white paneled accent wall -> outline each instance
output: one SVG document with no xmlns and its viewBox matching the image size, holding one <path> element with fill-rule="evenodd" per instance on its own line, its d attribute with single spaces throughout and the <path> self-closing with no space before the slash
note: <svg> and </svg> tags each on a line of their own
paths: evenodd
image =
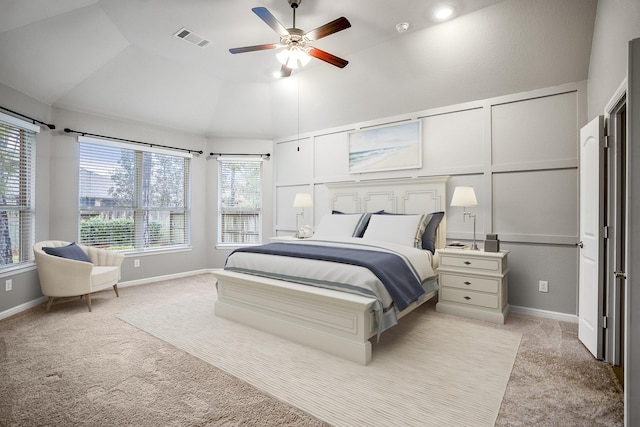
<svg viewBox="0 0 640 427">
<path fill-rule="evenodd" d="M 311 192 L 314 199 L 313 217 L 306 220 L 316 225 L 322 216 L 330 213 L 326 183 L 371 180 L 387 178 L 412 178 L 443 175 L 452 176 L 447 185 L 448 204 L 456 186 L 474 186 L 479 206 L 467 209 L 477 214 L 477 238 L 481 247 L 486 233 L 498 233 L 502 248 L 510 250 L 509 301 L 511 305 L 575 315 L 577 295 L 578 177 L 578 130 L 586 121 L 586 82 L 566 85 L 423 111 L 324 130 L 275 141 L 276 194 L 274 235 L 294 234 L 296 210 L 291 206 L 296 192 Z M 349 173 L 348 152 L 350 132 L 371 127 L 419 119 L 422 127 L 422 164 L 420 168 L 356 174 Z M 473 226 L 470 220 L 463 221 L 463 208 L 447 206 L 447 239 L 469 241 L 473 238 Z M 538 293 L 538 280 L 549 281 L 549 293 Z"/>
</svg>

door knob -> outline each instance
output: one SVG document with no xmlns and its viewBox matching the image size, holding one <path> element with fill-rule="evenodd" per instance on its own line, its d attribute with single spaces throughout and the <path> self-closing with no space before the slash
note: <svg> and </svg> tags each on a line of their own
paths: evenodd
<svg viewBox="0 0 640 427">
<path fill-rule="evenodd" d="M 582 241 L 581 241 L 577 243 L 577 246 L 581 248 L 583 248 L 584 245 Z"/>
</svg>

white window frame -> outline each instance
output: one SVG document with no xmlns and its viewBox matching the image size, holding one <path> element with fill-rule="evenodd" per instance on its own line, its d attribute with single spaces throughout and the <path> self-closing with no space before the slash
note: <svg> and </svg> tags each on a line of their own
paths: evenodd
<svg viewBox="0 0 640 427">
<path fill-rule="evenodd" d="M 262 244 L 263 232 L 263 218 L 264 212 L 263 188 L 264 174 L 262 165 L 263 161 L 263 156 L 236 156 L 226 155 L 217 157 L 218 163 L 218 180 L 217 203 L 218 208 L 217 217 L 217 226 L 216 247 L 233 247 L 252 246 Z M 260 201 L 253 214 L 254 218 L 249 220 L 256 225 L 254 230 L 245 234 L 241 233 L 236 241 L 229 241 L 223 237 L 225 233 L 223 229 L 223 216 L 225 208 L 223 201 L 223 191 L 224 191 L 222 179 L 223 166 L 232 162 L 239 162 L 256 163 L 260 165 L 259 171 L 260 172 L 258 187 Z"/>
<path fill-rule="evenodd" d="M 77 142 L 123 149 L 133 151 L 136 158 L 146 152 L 190 159 L 185 171 L 184 207 L 147 207 L 143 206 L 141 193 L 142 171 L 135 165 L 134 199 L 131 207 L 116 207 L 95 209 L 95 207 L 89 208 L 83 207 L 79 202 L 78 213 L 78 230 L 79 242 L 83 244 L 81 234 L 81 221 L 83 213 L 99 211 L 112 212 L 131 211 L 134 222 L 134 247 L 130 249 L 120 249 L 119 252 L 128 253 L 146 253 L 169 252 L 191 248 L 191 207 L 190 196 L 192 181 L 190 160 L 193 154 L 176 150 L 125 143 L 106 139 L 83 136 L 79 136 Z M 151 246 L 145 246 L 143 237 L 144 231 L 143 220 L 145 212 L 153 211 L 169 211 L 183 215 L 185 231 L 183 243 L 166 245 L 157 247 Z M 83 195 L 79 194 L 79 198 Z"/>
<path fill-rule="evenodd" d="M 0 206 L 0 211 L 7 212 L 11 211 L 19 213 L 19 218 L 17 242 L 17 247 L 13 247 L 16 242 L 12 242 L 12 250 L 17 250 L 19 254 L 17 263 L 6 264 L 0 265 L 0 274 L 24 268 L 28 268 L 34 265 L 33 245 L 35 241 L 35 202 L 36 134 L 40 132 L 40 127 L 36 125 L 0 112 L 0 122 L 4 125 L 19 131 L 28 133 L 23 139 L 21 136 L 21 143 L 29 144 L 24 154 L 28 156 L 20 166 L 26 169 L 20 173 L 19 191 L 24 198 L 25 204 Z"/>
</svg>

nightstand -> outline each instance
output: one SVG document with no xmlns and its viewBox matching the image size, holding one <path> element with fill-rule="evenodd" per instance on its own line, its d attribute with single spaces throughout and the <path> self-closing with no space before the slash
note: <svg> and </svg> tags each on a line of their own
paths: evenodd
<svg viewBox="0 0 640 427">
<path fill-rule="evenodd" d="M 439 249 L 438 253 L 440 258 L 438 271 L 439 287 L 439 296 L 436 311 L 503 324 L 509 312 L 507 275 L 508 271 L 507 251 L 491 252 L 455 249 Z"/>
</svg>

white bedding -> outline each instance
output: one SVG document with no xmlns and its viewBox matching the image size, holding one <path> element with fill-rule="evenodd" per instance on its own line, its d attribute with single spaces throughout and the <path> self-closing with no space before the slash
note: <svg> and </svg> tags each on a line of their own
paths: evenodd
<svg viewBox="0 0 640 427">
<path fill-rule="evenodd" d="M 378 334 L 397 323 L 397 311 L 391 297 L 378 277 L 365 267 L 327 261 L 243 252 L 235 252 L 228 258 L 225 269 L 256 275 L 343 291 L 376 298 L 378 302 L 374 308 L 378 325 Z M 412 268 L 427 292 L 437 289 L 433 267 L 433 257 L 431 252 L 404 245 L 381 241 L 367 240 L 360 238 L 345 238 L 328 241 L 317 238 L 286 242 L 287 245 L 299 245 L 310 244 L 324 246 L 334 246 L 394 253 L 402 257 Z"/>
</svg>

